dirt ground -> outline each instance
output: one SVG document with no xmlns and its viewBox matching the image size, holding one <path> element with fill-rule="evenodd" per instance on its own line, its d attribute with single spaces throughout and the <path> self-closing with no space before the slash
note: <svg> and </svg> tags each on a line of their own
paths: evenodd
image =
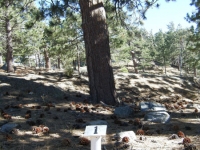
<svg viewBox="0 0 200 150">
<path fill-rule="evenodd" d="M 98 104 L 94 105 L 90 103 L 88 84 L 88 80 L 86 76 L 79 77 L 75 74 L 72 79 L 65 77 L 61 71 L 49 71 L 26 68 L 17 68 L 16 73 L 6 73 L 0 69 L 0 108 L 1 112 L 0 121 L 0 126 L 8 122 L 19 124 L 11 133 L 4 133 L 0 132 L 0 149 L 7 150 L 85 150 L 89 150 L 90 146 L 88 141 L 82 137 L 85 129 L 84 123 L 95 120 L 102 120 L 107 121 L 108 125 L 107 130 L 107 135 L 102 140 L 102 149 L 107 150 L 120 150 L 124 149 L 143 150 L 184 150 L 183 138 L 169 139 L 172 135 L 182 131 L 186 137 L 191 138 L 191 144 L 195 145 L 196 149 L 200 149 L 200 102 L 198 82 L 195 78 L 189 77 L 179 77 L 177 72 L 173 72 L 174 68 L 169 68 L 169 72 L 168 76 L 160 74 L 157 72 L 135 74 L 133 73 L 120 73 L 116 67 L 114 71 L 116 88 L 118 97 L 124 104 L 133 106 L 134 114 L 128 118 L 118 118 L 113 115 L 115 107 L 111 107 Z M 165 105 L 171 117 L 170 123 L 166 124 L 161 124 L 144 121 L 144 114 L 138 109 L 139 101 L 155 101 Z M 137 139 L 131 143 L 118 142 L 114 136 L 117 133 L 125 131 L 134 131 L 135 133 L 142 127 L 134 123 L 136 118 L 140 119 L 143 125 L 145 131 L 145 135 L 136 135 Z"/>
</svg>

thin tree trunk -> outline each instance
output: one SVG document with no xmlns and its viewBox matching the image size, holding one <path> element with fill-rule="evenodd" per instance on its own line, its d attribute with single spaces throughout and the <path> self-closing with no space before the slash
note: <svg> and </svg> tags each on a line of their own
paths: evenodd
<svg viewBox="0 0 200 150">
<path fill-rule="evenodd" d="M 59 56 L 57 60 L 58 62 L 58 69 L 61 69 L 60 63 L 61 65 L 61 60 Z"/>
<path fill-rule="evenodd" d="M 2 66 L 3 65 L 2 54 L 1 52 L 0 54 L 0 66 Z"/>
<path fill-rule="evenodd" d="M 38 61 L 39 69 L 41 64 L 40 54 L 36 55 L 38 56 Z"/>
<path fill-rule="evenodd" d="M 72 62 L 73 66 L 73 70 L 76 70 L 76 60 L 73 60 Z"/>
<path fill-rule="evenodd" d="M 31 67 L 30 58 L 28 55 L 28 63 L 29 67 Z"/>
<path fill-rule="evenodd" d="M 107 28 L 105 11 L 102 0 L 79 0 L 80 8 L 81 8 L 82 20 L 82 27 L 84 35 L 86 54 L 87 67 L 89 80 L 89 84 L 91 99 L 93 103 L 98 103 L 101 101 L 107 104 L 112 105 L 116 105 L 117 103 L 116 98 L 116 94 L 112 67 L 110 63 L 111 61 L 109 42 L 108 28 Z"/>
<path fill-rule="evenodd" d="M 179 57 L 179 66 L 180 76 L 182 76 L 182 53 L 184 48 L 183 44 L 183 40 L 182 39 L 180 45 L 181 43 L 181 45 Z"/>
<path fill-rule="evenodd" d="M 166 60 L 164 56 L 164 64 L 165 74 L 167 74 L 166 65 Z"/>
<path fill-rule="evenodd" d="M 6 35 L 6 48 L 7 52 L 6 57 L 7 68 L 7 72 L 14 72 L 13 61 L 13 54 L 12 39 L 12 33 L 10 21 L 7 10 L 5 12 L 5 19 L 6 17 L 5 21 L 6 27 L 5 25 Z M 7 1 L 6 4 L 6 9 L 8 9 L 9 5 L 9 1 Z"/>
<path fill-rule="evenodd" d="M 136 74 L 137 72 L 138 74 L 138 68 L 137 70 L 138 64 L 135 56 L 135 52 L 133 51 L 131 51 L 132 61 L 133 59 L 133 66 Z"/>
<path fill-rule="evenodd" d="M 35 55 L 35 67 L 37 67 L 38 66 L 37 55 L 36 53 Z"/>
<path fill-rule="evenodd" d="M 79 77 L 80 75 L 80 56 L 78 46 L 77 44 L 77 64 L 78 70 L 77 68 L 78 72 Z"/>
<path fill-rule="evenodd" d="M 195 66 L 193 68 L 194 73 L 194 77 L 198 76 L 197 75 L 197 70 Z"/>
<path fill-rule="evenodd" d="M 45 68 L 49 70 L 51 67 L 50 58 L 48 53 L 45 49 L 44 51 L 45 63 Z"/>
</svg>

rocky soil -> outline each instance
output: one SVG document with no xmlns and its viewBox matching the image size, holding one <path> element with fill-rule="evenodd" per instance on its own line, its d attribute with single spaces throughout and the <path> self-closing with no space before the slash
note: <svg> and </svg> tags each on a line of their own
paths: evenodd
<svg viewBox="0 0 200 150">
<path fill-rule="evenodd" d="M 114 113 L 115 107 L 107 106 L 100 104 L 91 104 L 89 96 L 88 81 L 86 76 L 79 77 L 75 74 L 72 79 L 65 77 L 61 71 L 51 71 L 39 70 L 28 68 L 18 67 L 15 73 L 6 73 L 0 69 L 0 111 L 1 109 L 0 124 L 1 129 L 0 136 L 0 149 L 11 150 L 60 150 L 64 149 L 75 150 L 90 150 L 89 140 L 83 138 L 85 126 L 92 121 L 100 120 L 107 124 L 107 134 L 102 140 L 102 149 L 107 150 L 118 150 L 124 149 L 147 150 L 155 149 L 166 150 L 177 150 L 190 149 L 193 145 L 193 149 L 200 149 L 200 110 L 199 83 L 197 78 L 189 77 L 179 77 L 177 71 L 170 67 L 168 76 L 160 74 L 157 72 L 135 74 L 133 73 L 122 73 L 115 67 L 115 78 L 116 88 L 121 105 L 128 105 L 133 107 L 134 113 L 129 117 L 123 118 L 117 117 Z M 144 121 L 144 113 L 140 111 L 139 104 L 142 101 L 153 101 L 165 105 L 171 117 L 170 123 L 165 124 L 155 123 Z M 118 132 L 135 131 L 137 139 L 131 142 L 127 140 L 123 142 L 115 136 Z M 188 137 L 191 140 L 190 147 L 184 147 L 183 142 L 184 137 Z M 186 135 L 178 138 L 176 135 L 180 130 Z M 6 124 L 12 127 L 4 131 Z M 141 128 L 145 132 L 139 132 Z"/>
</svg>

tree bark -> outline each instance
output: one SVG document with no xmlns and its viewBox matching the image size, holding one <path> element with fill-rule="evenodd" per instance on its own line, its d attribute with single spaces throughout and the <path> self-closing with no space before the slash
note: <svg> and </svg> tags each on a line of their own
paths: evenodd
<svg viewBox="0 0 200 150">
<path fill-rule="evenodd" d="M 80 77 L 80 54 L 79 50 L 78 45 L 76 45 L 77 47 L 77 66 L 78 74 Z"/>
<path fill-rule="evenodd" d="M 6 51 L 7 49 L 6 58 L 7 68 L 7 72 L 14 72 L 13 61 L 13 54 L 12 39 L 12 33 L 10 21 L 7 10 L 5 11 L 5 22 L 6 38 Z M 6 5 L 6 9 L 9 7 L 9 3 L 7 0 Z"/>
<path fill-rule="evenodd" d="M 197 70 L 195 66 L 193 68 L 194 73 L 194 77 L 198 76 L 197 75 Z"/>
<path fill-rule="evenodd" d="M 39 67 L 38 66 L 37 53 L 36 55 L 35 53 L 35 67 Z"/>
<path fill-rule="evenodd" d="M 0 66 L 4 65 L 3 64 L 2 53 L 0 53 Z"/>
<path fill-rule="evenodd" d="M 138 64 L 137 60 L 135 56 L 135 52 L 133 51 L 131 51 L 132 61 L 133 59 L 133 66 L 136 74 L 137 72 L 138 74 L 138 69 L 137 68 Z"/>
<path fill-rule="evenodd" d="M 107 104 L 112 105 L 116 105 L 117 103 L 116 98 L 116 94 L 112 67 L 110 63 L 111 61 L 110 49 L 109 44 L 109 38 L 107 26 L 106 22 L 106 18 L 105 11 L 102 0 L 79 0 L 80 8 L 81 8 L 82 20 L 82 27 L 84 35 L 85 46 L 86 52 L 86 58 L 89 81 L 89 84 L 91 99 L 93 103 L 98 103 L 101 101 Z"/>
<path fill-rule="evenodd" d="M 44 51 L 45 63 L 45 68 L 49 70 L 51 67 L 50 58 L 48 53 L 45 49 Z"/>
<path fill-rule="evenodd" d="M 58 69 L 61 69 L 61 65 L 59 64 L 61 64 L 61 60 L 59 56 L 57 60 L 58 64 Z"/>
<path fill-rule="evenodd" d="M 76 60 L 73 60 L 72 63 L 73 65 L 73 69 L 76 70 Z"/>
<path fill-rule="evenodd" d="M 41 67 L 41 63 L 40 54 L 37 54 L 38 60 L 39 69 Z"/>
</svg>

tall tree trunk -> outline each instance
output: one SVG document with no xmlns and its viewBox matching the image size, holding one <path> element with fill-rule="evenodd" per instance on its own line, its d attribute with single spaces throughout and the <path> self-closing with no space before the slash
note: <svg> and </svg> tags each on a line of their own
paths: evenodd
<svg viewBox="0 0 200 150">
<path fill-rule="evenodd" d="M 72 63 L 73 65 L 73 69 L 76 70 L 76 60 L 73 60 Z"/>
<path fill-rule="evenodd" d="M 45 49 L 44 51 L 45 63 L 45 67 L 46 69 L 50 69 L 51 67 L 50 58 L 48 53 Z"/>
<path fill-rule="evenodd" d="M 167 74 L 166 65 L 166 58 L 164 56 L 164 64 L 165 74 Z"/>
<path fill-rule="evenodd" d="M 13 54 L 12 39 L 12 33 L 10 21 L 8 14 L 8 12 L 6 9 L 5 13 L 5 19 L 6 17 L 5 22 L 6 38 L 6 51 L 7 49 L 6 58 L 7 68 L 7 72 L 14 72 L 13 61 Z M 6 4 L 6 8 L 7 10 L 9 6 L 9 1 L 7 1 Z"/>
<path fill-rule="evenodd" d="M 0 53 L 0 66 L 4 65 L 3 64 L 2 53 Z"/>
<path fill-rule="evenodd" d="M 194 77 L 198 76 L 197 75 L 197 70 L 195 65 L 193 68 L 194 73 Z"/>
<path fill-rule="evenodd" d="M 35 67 L 39 67 L 38 66 L 37 53 L 36 55 L 35 53 Z"/>
<path fill-rule="evenodd" d="M 57 60 L 58 64 L 58 69 L 61 69 L 60 63 L 61 65 L 61 60 L 59 56 Z"/>
<path fill-rule="evenodd" d="M 41 67 L 41 63 L 40 54 L 37 54 L 38 60 L 39 69 Z"/>
<path fill-rule="evenodd" d="M 80 53 L 78 48 L 78 44 L 77 46 L 77 65 L 78 69 L 77 67 L 78 73 L 79 77 L 80 75 Z"/>
<path fill-rule="evenodd" d="M 180 45 L 181 45 L 179 57 L 179 66 L 180 76 L 182 76 L 182 55 L 184 47 L 183 44 L 183 39 L 181 39 Z"/>
<path fill-rule="evenodd" d="M 112 105 L 118 104 L 117 103 L 116 98 L 116 94 L 112 67 L 110 63 L 111 61 L 109 42 L 108 28 L 107 28 L 105 11 L 102 0 L 79 0 L 80 8 L 81 8 L 82 20 L 82 27 L 84 35 L 86 54 L 87 67 L 89 80 L 89 85 L 91 98 L 93 103 L 98 103 L 102 101 L 107 104 Z"/>
<path fill-rule="evenodd" d="M 137 60 L 135 56 L 135 52 L 133 51 L 131 51 L 132 61 L 133 59 L 133 66 L 136 74 L 137 72 L 138 74 L 138 68 L 137 70 L 138 64 Z"/>
</svg>

